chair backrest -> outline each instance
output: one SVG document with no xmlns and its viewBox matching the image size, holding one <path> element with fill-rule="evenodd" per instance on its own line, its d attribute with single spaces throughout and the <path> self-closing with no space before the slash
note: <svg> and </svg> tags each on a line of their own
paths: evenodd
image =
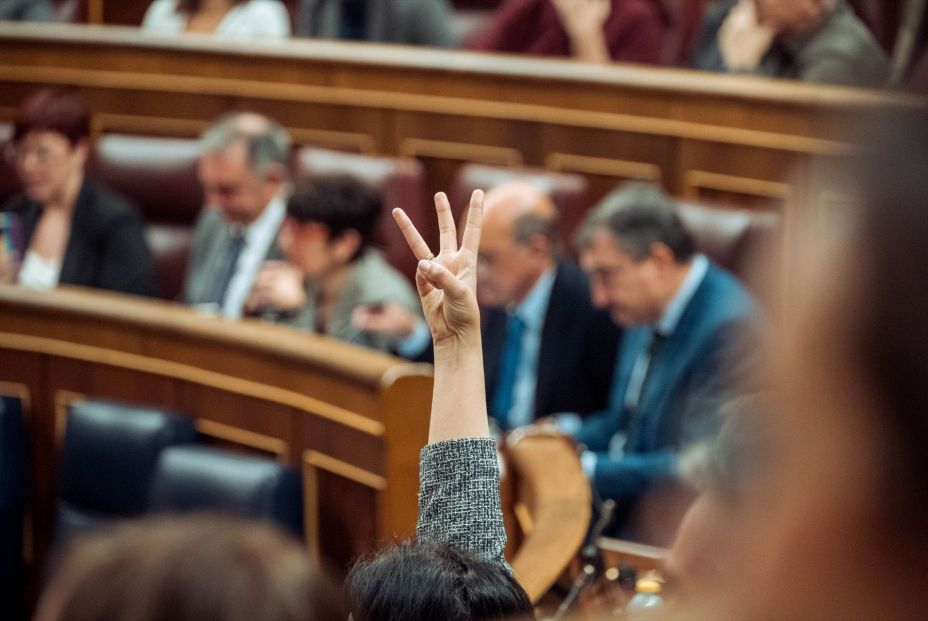
<svg viewBox="0 0 928 621">
<path fill-rule="evenodd" d="M 197 178 L 197 164 L 200 152 L 199 142 L 195 139 L 183 138 L 169 138 L 107 133 L 96 142 L 88 171 L 118 192 L 130 198 L 140 206 L 147 224 L 146 236 L 155 256 L 159 281 L 160 295 L 167 299 L 175 299 L 181 290 L 192 236 L 192 229 L 202 205 L 202 191 Z"/>
<path fill-rule="evenodd" d="M 88 5 L 87 0 L 54 0 L 55 15 L 57 20 L 62 22 L 73 23 L 83 23 L 88 21 Z"/>
<path fill-rule="evenodd" d="M 508 167 L 469 163 L 461 166 L 454 177 L 449 197 L 457 219 L 468 204 L 471 193 L 476 189 L 490 190 L 503 183 L 511 181 L 524 181 L 548 193 L 557 207 L 559 212 L 561 235 L 568 248 L 570 235 L 579 223 L 589 206 L 588 180 L 580 174 L 553 172 L 538 168 L 520 167 Z"/>
<path fill-rule="evenodd" d="M 56 530 L 56 543 L 60 545 L 75 535 L 119 518 L 139 516 L 147 509 L 152 478 L 161 452 L 169 446 L 196 441 L 196 434 L 192 420 L 180 414 L 159 409 L 100 400 L 83 400 L 69 406 L 59 464 L 58 487 L 58 522 Z"/>
<path fill-rule="evenodd" d="M 28 486 L 28 458 L 26 449 L 28 442 L 23 416 L 22 405 L 19 399 L 8 397 L 0 397 L 0 608 L 13 618 L 23 602 L 23 569 L 22 554 L 24 513 Z"/>
<path fill-rule="evenodd" d="M 270 520 L 298 535 L 302 533 L 302 496 L 299 477 L 293 470 L 270 459 L 242 455 L 223 449 L 199 446 L 177 446 L 165 450 L 158 462 L 151 491 L 149 510 L 155 513 L 163 512 L 170 513 L 196 512 L 227 513 L 243 517 Z"/>
<path fill-rule="evenodd" d="M 0 123 L 0 208 L 9 199 L 21 191 L 21 185 L 14 166 L 7 160 L 6 153 L 7 145 L 12 141 L 13 125 L 9 123 Z"/>
<path fill-rule="evenodd" d="M 384 211 L 379 222 L 375 242 L 381 249 L 390 263 L 407 277 L 412 278 L 416 268 L 416 261 L 390 215 L 394 207 L 402 207 L 418 227 L 432 220 L 426 215 L 425 182 L 424 169 L 419 161 L 409 158 L 362 155 L 313 147 L 303 147 L 296 150 L 293 170 L 297 178 L 314 175 L 345 174 L 353 176 L 379 190 L 383 196 Z"/>
</svg>

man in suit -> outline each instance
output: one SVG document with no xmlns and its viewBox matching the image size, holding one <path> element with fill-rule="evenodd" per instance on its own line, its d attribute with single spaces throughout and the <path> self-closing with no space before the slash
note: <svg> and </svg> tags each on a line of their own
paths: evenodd
<svg viewBox="0 0 928 621">
<path fill-rule="evenodd" d="M 575 435 L 587 449 L 581 456 L 583 467 L 600 496 L 617 500 L 620 514 L 627 518 L 637 501 L 654 483 L 675 475 L 678 449 L 683 442 L 714 431 L 712 420 L 719 406 L 738 390 L 737 379 L 748 370 L 750 356 L 738 356 L 756 325 L 758 311 L 752 297 L 735 278 L 695 251 L 695 243 L 676 214 L 674 202 L 656 187 L 638 183 L 626 185 L 605 198 L 587 217 L 576 234 L 581 264 L 590 279 L 593 305 L 608 310 L 615 322 L 626 329 L 619 350 L 608 409 L 588 418 Z"/>
<path fill-rule="evenodd" d="M 746 73 L 805 81 L 863 87 L 883 87 L 891 77 L 891 63 L 866 25 L 860 21 L 844 0 L 720 0 L 707 8 L 702 31 L 694 51 L 693 66 L 700 69 Z"/>
<path fill-rule="evenodd" d="M 575 263 L 560 258 L 556 208 L 548 195 L 524 182 L 509 182 L 494 189 L 486 195 L 483 228 L 478 264 L 478 299 L 483 310 L 484 330 L 484 359 L 489 413 L 504 430 L 529 423 L 538 418 L 564 412 L 589 413 L 604 407 L 607 403 L 619 332 L 606 313 L 596 311 L 591 307 L 587 280 Z"/>
<path fill-rule="evenodd" d="M 289 175 L 290 140 L 285 130 L 276 122 L 255 113 L 234 113 L 222 117 L 202 135 L 203 151 L 197 171 L 204 190 L 206 205 L 200 215 L 195 229 L 182 297 L 185 303 L 220 313 L 230 318 L 240 317 L 258 271 L 265 260 L 282 257 L 276 242 L 278 232 L 286 214 L 285 193 Z"/>
</svg>

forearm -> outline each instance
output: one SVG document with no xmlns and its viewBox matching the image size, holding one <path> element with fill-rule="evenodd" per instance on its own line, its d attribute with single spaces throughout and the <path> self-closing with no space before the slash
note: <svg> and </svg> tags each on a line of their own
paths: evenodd
<svg viewBox="0 0 928 621">
<path fill-rule="evenodd" d="M 582 35 L 574 34 L 570 34 L 571 47 L 575 58 L 584 62 L 599 63 L 607 63 L 611 61 L 611 57 L 609 51 L 604 35 L 600 29 L 594 32 Z"/>
<path fill-rule="evenodd" d="M 465 339 L 435 344 L 434 384 L 429 435 L 429 443 L 456 439 L 489 437 L 489 433 L 484 382 L 482 352 L 479 330 Z"/>
</svg>

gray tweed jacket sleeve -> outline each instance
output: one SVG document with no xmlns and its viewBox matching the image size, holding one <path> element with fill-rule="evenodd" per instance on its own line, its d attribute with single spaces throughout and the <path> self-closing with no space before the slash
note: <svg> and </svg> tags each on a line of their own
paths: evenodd
<svg viewBox="0 0 928 621">
<path fill-rule="evenodd" d="M 500 498 L 500 472 L 495 441 L 490 438 L 471 438 L 439 442 L 425 446 L 420 454 L 419 514 L 417 528 L 417 540 L 449 543 L 461 550 L 499 564 L 511 573 L 511 569 L 503 556 L 506 540 Z"/>
</svg>

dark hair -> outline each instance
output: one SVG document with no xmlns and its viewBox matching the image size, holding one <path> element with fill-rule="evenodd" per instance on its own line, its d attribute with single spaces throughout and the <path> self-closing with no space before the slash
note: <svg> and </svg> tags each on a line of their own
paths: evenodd
<svg viewBox="0 0 928 621">
<path fill-rule="evenodd" d="M 852 351 L 880 407 L 878 424 L 886 430 L 893 445 L 883 452 L 888 461 L 886 486 L 894 496 L 882 503 L 896 520 L 907 520 L 905 534 L 924 533 L 924 521 L 928 516 L 928 450 L 928 324 L 925 320 L 925 310 L 928 306 L 928 146 L 928 113 L 923 110 L 888 115 L 871 129 L 861 144 L 876 145 L 861 161 L 854 175 L 861 198 L 856 231 L 847 240 L 848 253 L 859 258 L 861 265 L 850 280 L 849 302 L 856 311 L 857 324 L 845 319 Z"/>
<path fill-rule="evenodd" d="M 525 591 L 501 565 L 462 552 L 449 544 L 405 542 L 396 545 L 380 554 L 358 562 L 350 571 L 345 586 L 348 609 L 355 621 L 476 621 L 534 619 L 533 607 Z"/>
<path fill-rule="evenodd" d="M 330 237 L 337 237 L 349 230 L 356 231 L 362 240 L 355 257 L 359 256 L 372 241 L 383 207 L 382 197 L 378 191 L 350 175 L 321 175 L 307 177 L 298 181 L 287 206 L 288 216 L 301 223 L 314 222 L 323 224 L 327 227 Z"/>
<path fill-rule="evenodd" d="M 200 0 L 177 0 L 177 6 L 176 11 L 179 13 L 189 14 L 197 12 L 200 8 Z M 230 5 L 234 6 L 239 4 L 243 4 L 246 0 L 230 0 Z"/>
<path fill-rule="evenodd" d="M 90 135 L 90 112 L 83 100 L 75 93 L 52 89 L 44 89 L 33 94 L 24 101 L 14 122 L 13 141 L 18 142 L 31 132 L 42 131 L 56 132 L 64 136 L 72 146 L 83 140 L 88 139 Z"/>
<path fill-rule="evenodd" d="M 342 621 L 347 617 L 335 591 L 316 571 L 301 544 L 267 525 L 238 519 L 202 516 L 140 522 L 80 540 L 67 554 L 40 602 L 37 618 L 53 621 L 229 621 Z"/>
<path fill-rule="evenodd" d="M 655 185 L 641 182 L 630 182 L 621 186 L 608 195 L 585 217 L 575 236 L 575 243 L 580 248 L 588 248 L 595 232 L 604 229 L 610 232 L 625 252 L 638 262 L 651 254 L 652 244 L 661 243 L 669 247 L 678 263 L 687 262 L 695 252 L 695 242 L 677 214 L 675 201 Z"/>
</svg>

